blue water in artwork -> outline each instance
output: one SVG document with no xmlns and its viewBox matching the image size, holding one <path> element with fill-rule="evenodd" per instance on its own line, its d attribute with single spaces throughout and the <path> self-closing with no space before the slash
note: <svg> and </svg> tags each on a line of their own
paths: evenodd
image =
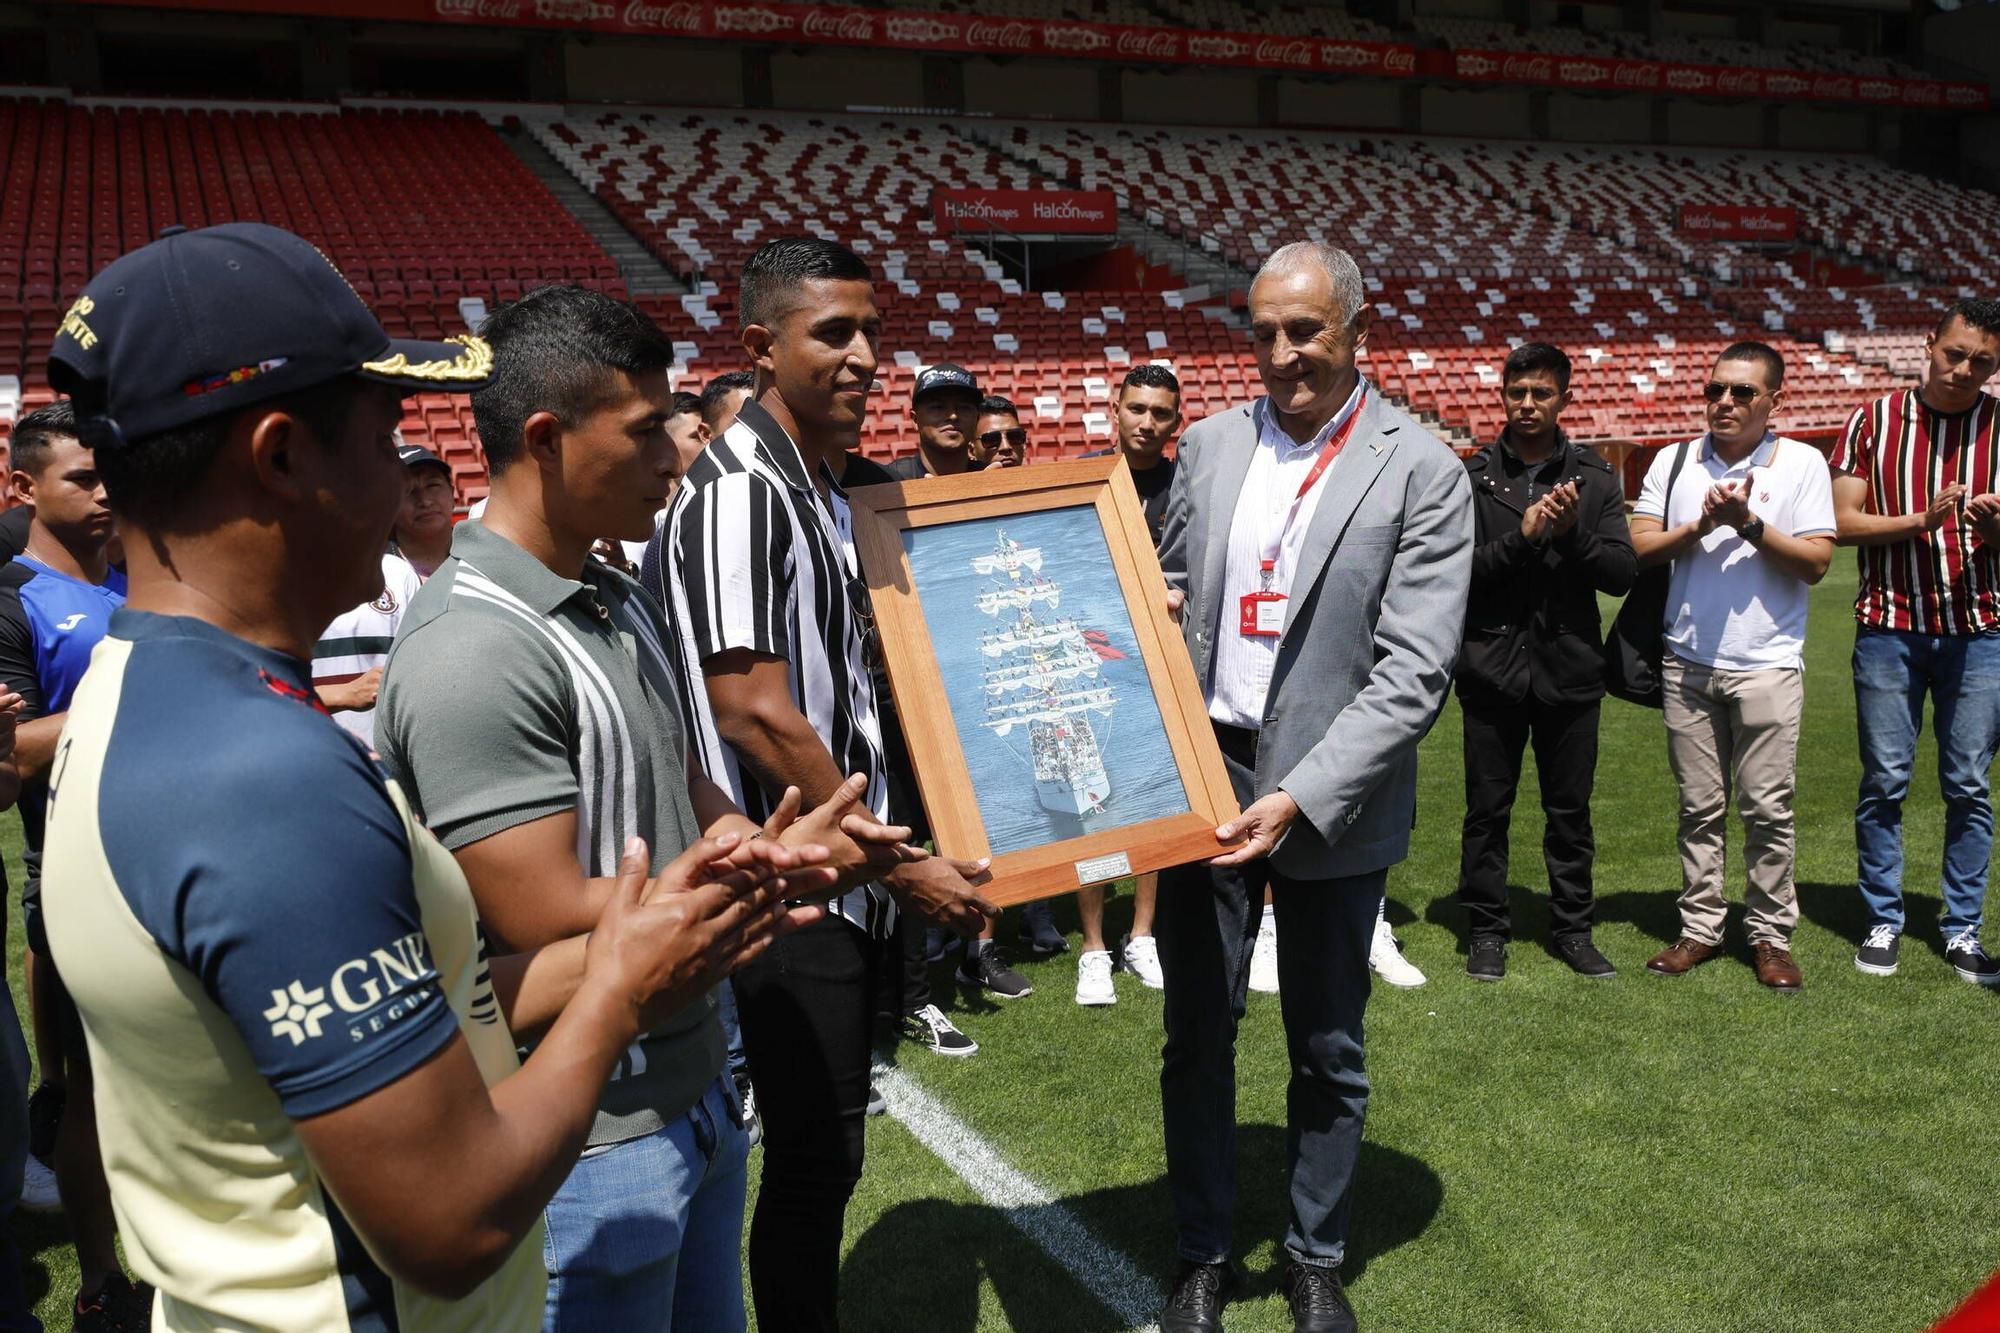
<svg viewBox="0 0 2000 1333">
<path fill-rule="evenodd" d="M 998 518 L 966 520 L 903 531 L 904 544 L 993 855 L 1186 812 L 1189 807 L 1096 511 L 1084 505 Z M 1004 736 L 989 721 L 1008 722 Z"/>
</svg>

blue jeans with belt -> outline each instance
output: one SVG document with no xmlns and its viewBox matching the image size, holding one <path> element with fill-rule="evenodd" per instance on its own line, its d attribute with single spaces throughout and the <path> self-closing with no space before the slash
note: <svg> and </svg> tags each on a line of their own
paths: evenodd
<svg viewBox="0 0 2000 1333">
<path fill-rule="evenodd" d="M 1154 926 L 1165 985 L 1164 1010 L 1166 1033 L 1161 1079 L 1165 1146 L 1180 1258 L 1207 1264 L 1229 1256 L 1235 1201 L 1235 1039 L 1246 1005 L 1249 963 L 1261 922 L 1263 890 L 1271 887 L 1277 925 L 1280 996 L 1289 1062 L 1286 1133 L 1289 1222 L 1283 1244 L 1288 1257 L 1308 1265 L 1337 1268 L 1343 1259 L 1369 1086 L 1364 1067 L 1363 1015 L 1370 988 L 1368 954 L 1387 871 L 1305 882 L 1275 872 L 1262 860 L 1224 869 L 1199 863 L 1162 872 Z M 1227 768 L 1241 804 L 1250 804 L 1254 751 L 1246 733 L 1218 727 Z"/>
<path fill-rule="evenodd" d="M 739 1333 L 747 1327 L 741 1279 L 741 1253 L 748 1147 L 733 1083 L 726 1073 L 715 1079 L 696 1106 L 652 1135 L 587 1151 L 545 1211 L 545 1262 L 550 1278 L 543 1325 L 545 1333 L 683 1329 L 688 1333 Z"/>
<path fill-rule="evenodd" d="M 1946 938 L 1979 929 L 1994 833 L 1989 775 L 2000 741 L 2000 633 L 1937 636 L 1862 627 L 1857 634 L 1853 656 L 1862 774 L 1856 817 L 1859 889 L 1873 924 L 1904 929 L 1902 807 L 1908 792 L 1927 697 L 1935 719 L 1939 782 L 1946 813 L 1941 885 L 1944 910 L 1939 924 Z"/>
</svg>

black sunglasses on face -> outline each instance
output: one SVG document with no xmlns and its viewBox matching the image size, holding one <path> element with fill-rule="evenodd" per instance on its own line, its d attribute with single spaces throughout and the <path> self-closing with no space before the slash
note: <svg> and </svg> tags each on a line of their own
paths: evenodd
<svg viewBox="0 0 2000 1333">
<path fill-rule="evenodd" d="M 1711 403 L 1717 403 L 1726 392 L 1738 405 L 1746 405 L 1753 401 L 1763 390 L 1757 386 L 1739 383 L 1726 385 L 1719 382 L 1710 382 L 1704 388 L 1704 398 Z"/>
<path fill-rule="evenodd" d="M 1025 428 L 1018 427 L 1009 429 L 985 432 L 978 437 L 981 443 L 990 448 L 997 447 L 1003 439 L 1008 443 L 1018 447 L 1026 445 L 1027 433 Z"/>
</svg>

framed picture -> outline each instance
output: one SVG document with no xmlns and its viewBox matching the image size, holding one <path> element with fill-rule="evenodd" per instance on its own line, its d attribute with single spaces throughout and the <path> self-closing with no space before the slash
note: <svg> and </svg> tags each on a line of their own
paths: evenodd
<svg viewBox="0 0 2000 1333">
<path fill-rule="evenodd" d="M 861 488 L 852 492 L 857 552 L 871 593 L 882 651 L 934 839 L 945 856 L 993 859 L 989 899 L 1005 905 L 1216 855 L 1215 827 L 1239 813 L 1180 631 L 1165 611 L 1166 586 L 1126 463 L 1115 456 Z"/>
</svg>

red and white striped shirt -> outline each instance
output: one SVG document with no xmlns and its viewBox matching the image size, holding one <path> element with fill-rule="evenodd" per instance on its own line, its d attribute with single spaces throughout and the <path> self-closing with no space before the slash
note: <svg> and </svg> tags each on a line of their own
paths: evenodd
<svg viewBox="0 0 2000 1333">
<path fill-rule="evenodd" d="M 1968 498 L 2000 488 L 2000 400 L 1984 394 L 1968 412 L 1948 416 L 1927 407 L 1915 389 L 1897 390 L 1856 410 L 1829 458 L 1835 470 L 1867 481 L 1869 492 L 1863 509 L 1870 514 L 1899 515 L 1927 511 L 1935 494 L 1957 481 L 1965 484 Z M 1861 581 L 1855 607 L 1856 620 L 1863 626 L 1933 635 L 1977 634 L 2000 630 L 2000 553 L 1980 540 L 1973 525 L 1955 512 L 1940 527 L 1898 543 L 1858 547 Z"/>
</svg>

